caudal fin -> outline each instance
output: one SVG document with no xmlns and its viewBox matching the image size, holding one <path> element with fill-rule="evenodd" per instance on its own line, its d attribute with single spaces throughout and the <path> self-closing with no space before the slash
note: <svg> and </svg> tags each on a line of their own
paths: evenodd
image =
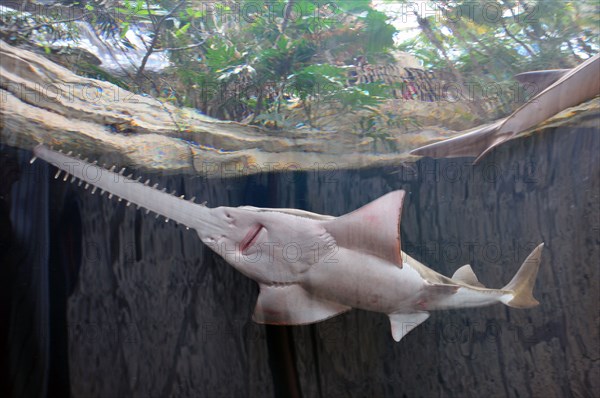
<svg viewBox="0 0 600 398">
<path fill-rule="evenodd" d="M 543 243 L 535 248 L 522 264 L 520 268 L 512 279 L 502 290 L 508 291 L 512 293 L 502 300 L 508 306 L 516 308 L 529 308 L 540 304 L 533 296 L 532 292 L 534 287 L 541 259 L 542 250 L 544 245 Z"/>
</svg>

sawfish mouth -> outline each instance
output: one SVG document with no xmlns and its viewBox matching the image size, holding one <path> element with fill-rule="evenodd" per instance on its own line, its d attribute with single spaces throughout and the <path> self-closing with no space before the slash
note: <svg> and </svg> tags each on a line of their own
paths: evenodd
<svg viewBox="0 0 600 398">
<path fill-rule="evenodd" d="M 240 243 L 240 251 L 243 253 L 255 243 L 263 229 L 264 229 L 264 226 L 258 223 L 255 227 L 251 228 L 244 238 Z"/>
</svg>

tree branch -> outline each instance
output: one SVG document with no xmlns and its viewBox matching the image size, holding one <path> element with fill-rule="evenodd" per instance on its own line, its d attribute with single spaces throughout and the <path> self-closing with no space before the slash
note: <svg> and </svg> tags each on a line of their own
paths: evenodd
<svg viewBox="0 0 600 398">
<path fill-rule="evenodd" d="M 532 58 L 536 58 L 536 55 L 534 51 L 524 42 L 511 33 L 504 19 L 505 18 L 501 18 L 501 23 L 506 34 L 524 48 L 529 54 Z"/>
<path fill-rule="evenodd" d="M 22 33 L 26 33 L 40 28 L 46 26 L 50 26 L 63 23 L 68 23 L 77 21 L 89 15 L 89 14 L 85 13 L 75 18 L 74 18 L 56 21 L 47 22 L 36 25 L 31 27 L 24 28 L 19 32 Z"/>
<path fill-rule="evenodd" d="M 202 41 L 201 42 L 185 46 L 179 47 L 172 47 L 157 49 L 154 50 L 154 52 L 176 51 L 182 51 L 187 50 L 192 48 L 196 48 L 201 46 L 204 45 L 207 39 L 206 39 Z"/>
<path fill-rule="evenodd" d="M 139 81 L 150 56 L 151 56 L 154 51 L 154 49 L 158 43 L 160 37 L 159 32 L 160 28 L 166 19 L 173 15 L 177 10 L 187 2 L 187 0 L 183 0 L 176 5 L 173 9 L 166 14 L 161 17 L 156 24 L 153 19 L 153 24 L 154 36 L 150 45 L 147 50 L 147 51 L 143 58 L 137 73 L 134 81 L 139 82 Z M 146 2 L 149 15 L 152 19 L 151 10 L 148 2 Z"/>
</svg>

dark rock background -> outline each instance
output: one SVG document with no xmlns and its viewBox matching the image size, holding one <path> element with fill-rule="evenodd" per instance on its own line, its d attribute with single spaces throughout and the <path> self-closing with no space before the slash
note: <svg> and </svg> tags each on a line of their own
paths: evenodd
<svg viewBox="0 0 600 398">
<path fill-rule="evenodd" d="M 69 360 L 49 362 L 49 367 L 75 397 L 255 397 L 276 396 L 331 397 L 443 397 L 594 396 L 600 391 L 599 350 L 600 154 L 599 115 L 595 114 L 578 121 L 578 126 L 554 128 L 508 142 L 473 167 L 468 159 L 423 160 L 402 166 L 341 170 L 329 166 L 321 171 L 265 174 L 224 179 L 161 175 L 147 176 L 171 190 L 208 201 L 208 205 L 291 207 L 332 215 L 344 214 L 392 190 L 407 190 L 401 230 L 403 250 L 439 272 L 449 276 L 460 266 L 469 262 L 484 285 L 499 288 L 509 281 L 529 252 L 540 242 L 546 242 L 535 292 L 541 306 L 520 311 L 503 306 L 436 312 L 398 344 L 393 341 L 386 315 L 356 310 L 318 324 L 299 327 L 256 326 L 250 319 L 258 291 L 257 284 L 238 273 L 203 245 L 194 232 L 107 199 L 58 180 L 51 180 L 49 191 L 50 270 L 61 277 L 49 287 L 54 338 L 49 340 L 54 359 L 62 355 Z M 31 187 L 31 178 L 47 180 L 29 169 L 27 152 L 2 149 L 19 159 L 22 175 L 13 188 L 11 211 L 31 204 L 15 201 L 16 193 L 26 183 L 35 199 L 39 188 Z M 35 271 L 33 264 L 14 258 L 1 266 Z M 10 344 L 28 345 L 13 334 Z M 45 220 L 23 220 L 41 228 Z M 29 250 L 44 250 L 29 239 Z M 18 370 L 12 356 L 6 367 Z M 31 316 L 23 311 L 8 319 Z M 60 344 L 60 329 L 69 347 Z M 27 243 L 27 233 L 18 238 Z"/>
</svg>

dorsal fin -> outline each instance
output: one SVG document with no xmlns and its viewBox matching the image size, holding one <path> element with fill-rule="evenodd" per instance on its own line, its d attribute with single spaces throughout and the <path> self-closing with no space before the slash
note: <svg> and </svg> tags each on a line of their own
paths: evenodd
<svg viewBox="0 0 600 398">
<path fill-rule="evenodd" d="M 468 285 L 473 286 L 484 288 L 485 287 L 478 279 L 469 264 L 466 264 L 461 267 L 452 275 L 451 279 L 462 282 Z"/>
<path fill-rule="evenodd" d="M 402 267 L 400 232 L 400 222 L 403 202 L 405 194 L 404 190 L 398 190 L 389 193 L 348 214 L 341 216 L 329 221 L 323 221 L 323 225 L 326 229 L 335 239 L 338 245 L 350 249 L 356 249 L 384 259 Z"/>
<path fill-rule="evenodd" d="M 514 77 L 519 83 L 524 84 L 529 84 L 534 86 L 533 94 L 539 93 L 554 83 L 572 69 L 556 69 L 554 70 L 542 70 L 526 72 L 515 75 Z"/>
</svg>

